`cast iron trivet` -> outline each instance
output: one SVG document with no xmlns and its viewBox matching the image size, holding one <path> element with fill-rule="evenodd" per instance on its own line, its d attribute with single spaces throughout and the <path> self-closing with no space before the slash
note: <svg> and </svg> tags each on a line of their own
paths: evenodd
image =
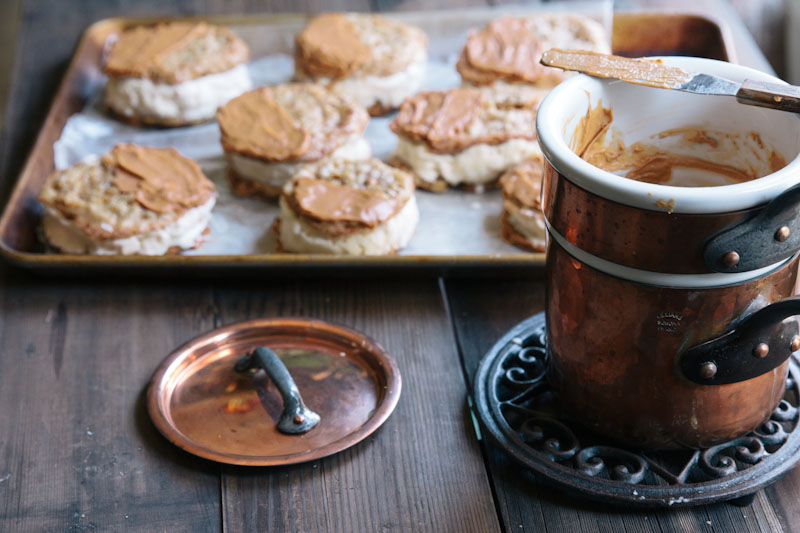
<svg viewBox="0 0 800 533">
<path fill-rule="evenodd" d="M 491 348 L 480 364 L 475 380 L 475 402 L 483 426 L 502 449 L 536 473 L 563 488 L 591 499 L 628 505 L 653 506 L 688 506 L 726 500 L 738 505 L 750 505 L 758 490 L 771 483 L 791 469 L 800 458 L 800 431 L 797 427 L 800 369 L 793 357 L 790 361 L 786 395 L 769 420 L 748 435 L 707 449 L 663 452 L 641 452 L 596 435 L 559 415 L 556 396 L 546 381 L 545 323 L 543 313 L 539 313 L 514 327 Z"/>
</svg>

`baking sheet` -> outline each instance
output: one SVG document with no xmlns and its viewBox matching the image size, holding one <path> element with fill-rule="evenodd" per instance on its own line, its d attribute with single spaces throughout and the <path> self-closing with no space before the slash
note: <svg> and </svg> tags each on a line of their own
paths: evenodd
<svg viewBox="0 0 800 533">
<path fill-rule="evenodd" d="M 86 158 L 107 152 L 118 143 L 132 143 L 158 147 L 174 147 L 184 155 L 196 159 L 217 186 L 218 198 L 211 222 L 211 233 L 203 247 L 183 255 L 255 255 L 275 253 L 274 238 L 269 229 L 279 210 L 276 203 L 237 197 L 231 192 L 225 177 L 226 164 L 219 140 L 219 131 L 216 122 L 183 128 L 169 129 L 152 129 L 129 126 L 106 116 L 101 110 L 102 90 L 105 80 L 101 75 L 90 90 L 91 96 L 85 109 L 69 118 L 54 148 L 54 161 L 56 169 L 62 169 Z M 543 256 L 528 253 L 502 241 L 500 237 L 501 194 L 496 188 L 482 193 L 451 190 L 441 194 L 417 191 L 420 219 L 417 232 L 407 247 L 398 254 L 412 256 L 476 256 L 497 257 L 518 255 Z M 455 62 L 470 28 L 480 26 L 502 14 L 554 12 L 558 7 L 524 6 L 506 6 L 502 9 L 477 9 L 451 13 L 412 13 L 395 15 L 400 19 L 420 27 L 427 33 L 430 41 L 429 57 L 423 89 L 443 89 L 460 85 L 460 78 L 455 68 Z M 249 68 L 255 86 L 265 85 L 290 81 L 293 71 L 292 47 L 294 35 L 305 22 L 296 18 L 268 27 L 251 25 L 230 27 L 250 45 L 253 59 Z M 365 134 L 372 147 L 374 156 L 386 160 L 396 144 L 396 137 L 388 128 L 392 116 L 371 119 Z M 610 2 L 601 1 L 571 3 L 560 6 L 572 13 L 579 12 L 603 22 L 610 37 Z"/>
</svg>

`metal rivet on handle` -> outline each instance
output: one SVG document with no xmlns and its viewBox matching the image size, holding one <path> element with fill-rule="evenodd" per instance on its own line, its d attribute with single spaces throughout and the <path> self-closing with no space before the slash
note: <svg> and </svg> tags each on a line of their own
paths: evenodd
<svg viewBox="0 0 800 533">
<path fill-rule="evenodd" d="M 796 351 L 800 350 L 800 336 L 795 336 L 792 340 L 790 347 L 792 352 L 796 352 Z"/>
<path fill-rule="evenodd" d="M 753 350 L 753 355 L 759 359 L 763 358 L 767 356 L 769 352 L 769 348 L 768 344 L 764 343 L 759 343 Z"/>
<path fill-rule="evenodd" d="M 735 267 L 740 261 L 740 257 L 738 253 L 734 251 L 730 251 L 722 257 L 722 261 L 723 265 L 729 268 Z"/>
<path fill-rule="evenodd" d="M 700 370 L 700 374 L 702 378 L 707 379 L 711 379 L 716 375 L 717 371 L 717 365 L 712 362 L 706 362 L 701 365 Z"/>
<path fill-rule="evenodd" d="M 301 424 L 305 421 L 305 417 L 299 414 L 295 416 L 293 420 L 295 424 Z"/>
<path fill-rule="evenodd" d="M 789 226 L 782 226 L 776 231 L 775 235 L 775 239 L 780 242 L 786 241 L 789 237 L 791 233 Z"/>
</svg>

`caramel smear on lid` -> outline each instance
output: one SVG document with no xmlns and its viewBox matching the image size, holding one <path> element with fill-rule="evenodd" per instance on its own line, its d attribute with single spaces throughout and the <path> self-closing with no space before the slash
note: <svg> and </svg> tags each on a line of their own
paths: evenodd
<svg viewBox="0 0 800 533">
<path fill-rule="evenodd" d="M 488 24 L 484 29 L 470 35 L 465 48 L 465 58 L 471 66 L 481 71 L 492 72 L 504 77 L 531 82 L 538 80 L 542 75 L 545 69 L 539 62 L 544 47 L 532 34 L 528 23 L 524 19 L 511 17 L 503 17 Z"/>
<path fill-rule="evenodd" d="M 223 144 L 228 144 L 227 148 L 239 152 L 245 152 L 254 156 L 273 161 L 280 161 L 297 158 L 308 150 L 310 137 L 306 129 L 298 125 L 286 111 L 272 96 L 270 88 L 266 87 L 248 92 L 234 99 L 218 111 L 217 117 L 222 135 Z"/>
<path fill-rule="evenodd" d="M 370 60 L 371 56 L 371 50 L 361 39 L 355 25 L 342 13 L 326 13 L 314 18 L 296 38 L 296 43 L 304 64 L 305 69 L 312 74 L 335 77 L 342 77 L 353 72 Z"/>
<path fill-rule="evenodd" d="M 180 155 L 175 149 L 170 148 L 162 149 L 129 145 L 116 145 L 111 152 L 102 158 L 103 165 L 114 170 L 113 184 L 123 192 L 133 194 L 137 202 L 144 208 L 160 213 L 179 213 L 204 204 L 213 197 L 216 191 L 212 182 L 205 176 L 197 163 Z"/>
<path fill-rule="evenodd" d="M 226 71 L 249 59 L 249 51 L 246 44 L 228 30 L 200 22 L 176 22 L 151 26 L 139 26 L 123 32 L 111 49 L 104 68 L 106 73 L 116 76 L 130 76 L 145 77 L 172 83 L 178 83 L 206 75 Z"/>
<path fill-rule="evenodd" d="M 597 77 L 618 79 L 630 83 L 661 88 L 677 88 L 692 79 L 694 75 L 676 67 L 666 66 L 659 60 L 634 59 L 588 51 L 573 51 L 554 48 L 544 52 L 541 59 L 542 65 L 580 72 Z"/>
</svg>

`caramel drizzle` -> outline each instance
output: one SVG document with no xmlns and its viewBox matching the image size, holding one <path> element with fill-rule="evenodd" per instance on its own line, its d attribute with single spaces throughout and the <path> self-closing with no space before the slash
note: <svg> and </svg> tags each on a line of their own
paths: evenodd
<svg viewBox="0 0 800 533">
<path fill-rule="evenodd" d="M 380 191 L 360 189 L 332 182 L 306 177 L 301 177 L 295 180 L 293 194 L 302 213 L 318 220 L 328 221 L 360 223 L 372 227 L 392 217 L 397 210 L 398 199 L 387 196 Z"/>
<path fill-rule="evenodd" d="M 144 73 L 153 68 L 159 69 L 164 58 L 171 53 L 182 48 L 194 39 L 199 37 L 210 31 L 210 25 L 203 23 L 174 23 L 159 25 L 155 27 L 136 27 L 124 33 L 112 48 L 106 63 L 106 68 L 111 71 L 128 71 Z"/>
<path fill-rule="evenodd" d="M 180 213 L 188 209 L 205 204 L 215 193 L 215 186 L 203 173 L 199 165 L 192 160 L 182 156 L 172 148 L 160 149 L 130 145 L 116 145 L 111 152 L 103 157 L 102 161 L 105 166 L 113 169 L 114 175 L 112 182 L 120 191 L 131 194 L 142 207 L 160 213 Z"/>
<path fill-rule="evenodd" d="M 270 160 L 279 161 L 294 159 L 308 151 L 310 142 L 309 132 L 297 124 L 287 112 L 272 96 L 269 88 L 265 87 L 244 94 L 236 98 L 219 110 L 217 116 L 224 143 L 230 145 L 237 151 L 241 151 Z"/>
</svg>

